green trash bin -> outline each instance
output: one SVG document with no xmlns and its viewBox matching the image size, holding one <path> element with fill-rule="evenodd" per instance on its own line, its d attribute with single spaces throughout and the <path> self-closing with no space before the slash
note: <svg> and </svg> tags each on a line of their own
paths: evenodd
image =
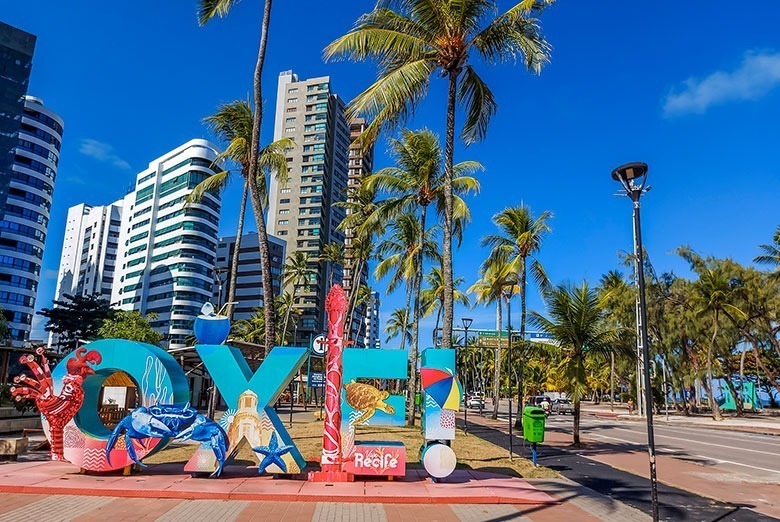
<svg viewBox="0 0 780 522">
<path fill-rule="evenodd" d="M 533 406 L 528 406 L 523 409 L 523 435 L 526 441 L 530 443 L 542 443 L 544 438 L 546 415 L 543 409 Z"/>
</svg>

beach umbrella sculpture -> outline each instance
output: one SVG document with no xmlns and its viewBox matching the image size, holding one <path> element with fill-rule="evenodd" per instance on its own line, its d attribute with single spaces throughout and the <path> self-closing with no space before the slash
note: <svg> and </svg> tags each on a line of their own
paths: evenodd
<svg viewBox="0 0 780 522">
<path fill-rule="evenodd" d="M 458 411 L 463 395 L 463 389 L 461 384 L 451 369 L 430 368 L 423 367 L 420 371 L 423 390 L 443 409 Z"/>
</svg>

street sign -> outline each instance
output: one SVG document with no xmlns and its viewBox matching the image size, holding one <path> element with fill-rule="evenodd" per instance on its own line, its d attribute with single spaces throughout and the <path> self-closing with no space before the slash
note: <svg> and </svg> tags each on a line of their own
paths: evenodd
<svg viewBox="0 0 780 522">
<path fill-rule="evenodd" d="M 328 349 L 327 340 L 325 335 L 319 335 L 313 339 L 312 350 L 313 355 L 318 356 L 326 356 Z"/>
<path fill-rule="evenodd" d="M 325 372 L 311 372 L 309 376 L 309 386 L 313 388 L 325 388 Z"/>
</svg>

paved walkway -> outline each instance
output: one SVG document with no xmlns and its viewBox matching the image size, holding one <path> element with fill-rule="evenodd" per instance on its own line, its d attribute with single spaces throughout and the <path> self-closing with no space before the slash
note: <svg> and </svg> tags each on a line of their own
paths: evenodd
<svg viewBox="0 0 780 522">
<path fill-rule="evenodd" d="M 562 521 L 590 522 L 604 520 L 646 522 L 649 517 L 619 503 L 605 502 L 582 495 L 577 486 L 564 481 L 551 480 L 546 484 L 561 503 L 544 505 L 513 505 L 437 504 L 423 505 L 364 503 L 249 501 L 158 499 L 22 494 L 0 494 L 0 520 L 7 522 L 28 522 L 32 519 L 41 522 L 80 522 L 183 521 L 192 522 L 269 521 L 360 522 L 364 521 L 393 522 L 472 522 L 497 521 L 547 522 Z"/>
</svg>

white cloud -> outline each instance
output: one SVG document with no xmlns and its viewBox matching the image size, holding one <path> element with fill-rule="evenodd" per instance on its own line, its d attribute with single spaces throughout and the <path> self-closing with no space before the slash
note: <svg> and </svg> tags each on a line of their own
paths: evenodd
<svg viewBox="0 0 780 522">
<path fill-rule="evenodd" d="M 679 87 L 672 90 L 665 99 L 663 109 L 665 116 L 669 117 L 693 113 L 703 114 L 709 107 L 733 101 L 742 101 L 759 99 L 780 85 L 780 52 L 748 52 L 736 69 L 729 71 L 718 70 L 702 79 L 690 78 Z"/>
<path fill-rule="evenodd" d="M 118 168 L 129 171 L 131 167 L 129 163 L 117 155 L 113 148 L 110 144 L 104 143 L 94 139 L 87 138 L 82 140 L 79 151 L 84 155 L 92 158 L 98 161 L 108 163 Z"/>
</svg>

